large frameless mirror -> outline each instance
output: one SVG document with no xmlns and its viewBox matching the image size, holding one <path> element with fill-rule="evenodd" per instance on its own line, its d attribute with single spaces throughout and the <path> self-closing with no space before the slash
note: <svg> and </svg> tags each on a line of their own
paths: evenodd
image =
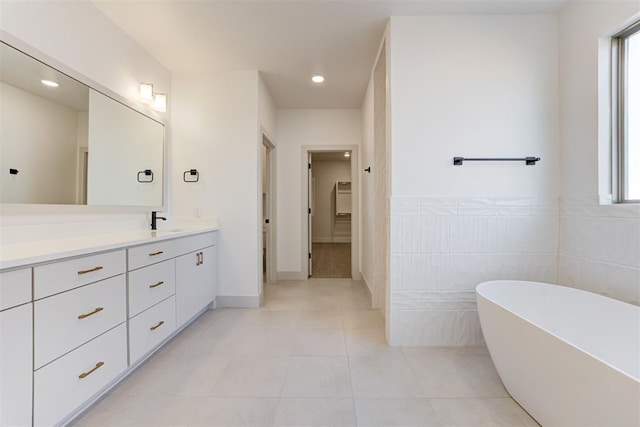
<svg viewBox="0 0 640 427">
<path fill-rule="evenodd" d="M 0 204 L 34 204 L 159 207 L 163 205 L 164 159 L 164 125 L 157 121 L 97 91 L 1 41 L 0 46 Z"/>
</svg>

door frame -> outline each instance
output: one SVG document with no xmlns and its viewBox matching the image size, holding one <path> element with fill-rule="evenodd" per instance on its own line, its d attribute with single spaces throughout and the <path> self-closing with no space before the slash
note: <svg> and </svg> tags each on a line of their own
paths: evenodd
<svg viewBox="0 0 640 427">
<path fill-rule="evenodd" d="M 309 260 L 308 256 L 309 240 L 308 234 L 309 220 L 308 209 L 309 203 L 308 174 L 308 161 L 310 153 L 330 152 L 351 151 L 351 159 L 350 163 L 352 195 L 351 236 L 351 276 L 352 280 L 361 281 L 359 244 L 360 236 L 360 215 L 359 211 L 360 201 L 359 177 L 360 163 L 359 153 L 357 145 L 302 145 L 301 169 L 302 189 L 302 205 L 300 210 L 302 227 L 301 232 L 301 273 L 308 278 L 308 271 Z"/>
<path fill-rule="evenodd" d="M 266 228 L 266 263 L 267 270 L 264 282 L 269 283 L 277 282 L 277 247 L 276 238 L 277 234 L 276 183 L 276 157 L 275 152 L 276 146 L 271 139 L 263 129 L 260 145 L 259 168 L 259 179 L 258 204 L 260 211 L 258 217 L 259 226 L 258 228 L 259 234 L 260 286 L 263 284 L 262 262 L 263 235 L 262 198 L 262 146 L 266 147 L 266 164 L 267 190 L 266 205 L 267 203 L 266 215 L 269 220 L 269 224 Z"/>
</svg>

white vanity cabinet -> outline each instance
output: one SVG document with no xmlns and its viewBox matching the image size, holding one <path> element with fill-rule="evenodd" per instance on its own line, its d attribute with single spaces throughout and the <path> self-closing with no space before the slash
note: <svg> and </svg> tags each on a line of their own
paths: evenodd
<svg viewBox="0 0 640 427">
<path fill-rule="evenodd" d="M 26 426 L 32 423 L 32 290 L 31 268 L 0 273 L 0 426 Z"/>
<path fill-rule="evenodd" d="M 129 360 L 132 365 L 152 351 L 177 329 L 185 324 L 215 300 L 217 283 L 216 238 L 215 231 L 134 247 L 128 249 L 129 268 L 128 277 L 129 315 Z"/>
<path fill-rule="evenodd" d="M 17 426 L 49 426 L 67 423 L 138 366 L 141 362 L 215 301 L 217 288 L 216 231 L 207 230 L 179 235 L 153 233 L 147 238 L 136 237 L 135 243 L 109 244 L 100 250 L 77 251 L 66 257 L 51 256 L 34 262 L 8 266 L 9 270 L 0 271 L 0 427 Z"/>
<path fill-rule="evenodd" d="M 186 323 L 207 306 L 215 301 L 217 290 L 217 279 L 216 275 L 217 265 L 216 246 L 209 246 L 176 258 L 176 278 L 177 276 L 176 293 L 177 325 L 180 326 Z"/>
</svg>

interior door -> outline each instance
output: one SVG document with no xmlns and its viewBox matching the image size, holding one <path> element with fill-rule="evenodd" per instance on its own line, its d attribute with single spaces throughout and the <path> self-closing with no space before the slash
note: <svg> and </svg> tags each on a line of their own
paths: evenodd
<svg viewBox="0 0 640 427">
<path fill-rule="evenodd" d="M 312 275 L 312 259 L 313 255 L 312 250 L 312 240 L 313 206 L 314 197 L 313 190 L 313 184 L 312 161 L 312 153 L 308 153 L 308 276 L 311 277 Z"/>
</svg>

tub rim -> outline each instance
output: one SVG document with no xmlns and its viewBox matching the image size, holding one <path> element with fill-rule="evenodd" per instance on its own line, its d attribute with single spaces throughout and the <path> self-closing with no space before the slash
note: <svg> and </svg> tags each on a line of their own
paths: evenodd
<svg viewBox="0 0 640 427">
<path fill-rule="evenodd" d="M 633 307 L 638 310 L 639 317 L 640 319 L 640 307 L 632 304 L 592 292 L 568 286 L 543 282 L 539 282 L 523 280 L 516 280 L 502 279 L 500 280 L 492 280 L 483 282 L 475 286 L 476 294 L 476 301 L 480 297 L 493 304 L 503 309 L 559 340 L 575 349 L 587 354 L 602 363 L 639 384 L 640 384 L 640 375 L 637 377 L 625 371 L 600 357 L 589 352 L 559 335 L 542 326 L 537 324 L 506 306 L 492 299 L 482 292 L 483 288 L 487 288 L 490 284 L 511 283 L 516 282 L 522 284 L 528 284 L 543 287 L 552 287 L 565 288 L 571 291 L 585 294 L 589 294 L 614 301 L 618 303 Z"/>
</svg>

